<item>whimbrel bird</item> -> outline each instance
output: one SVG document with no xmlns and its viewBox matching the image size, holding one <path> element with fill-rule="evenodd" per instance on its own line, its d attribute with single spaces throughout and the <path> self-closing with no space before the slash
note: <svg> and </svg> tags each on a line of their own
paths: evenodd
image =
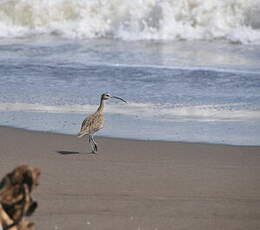
<svg viewBox="0 0 260 230">
<path fill-rule="evenodd" d="M 105 93 L 101 95 L 101 97 L 100 104 L 96 112 L 86 117 L 82 123 L 80 133 L 79 131 L 78 137 L 82 137 L 86 135 L 88 135 L 90 144 L 92 149 L 92 153 L 96 153 L 97 151 L 97 144 L 94 139 L 93 136 L 93 134 L 103 128 L 104 122 L 104 116 L 103 112 L 105 101 L 111 98 L 115 98 L 121 100 L 126 103 L 128 103 L 126 101 L 119 97 L 113 96 L 107 93 Z"/>
</svg>

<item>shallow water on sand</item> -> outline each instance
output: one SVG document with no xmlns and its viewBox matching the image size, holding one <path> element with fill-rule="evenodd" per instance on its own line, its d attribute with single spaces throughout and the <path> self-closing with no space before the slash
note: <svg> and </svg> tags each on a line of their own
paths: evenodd
<svg viewBox="0 0 260 230">
<path fill-rule="evenodd" d="M 106 118 L 105 128 L 98 134 L 105 136 L 142 139 L 220 143 L 247 145 L 260 145 L 260 46 L 256 44 L 239 45 L 221 41 L 126 41 L 111 39 L 66 40 L 47 37 L 40 38 L 12 39 L 2 39 L 0 43 L 0 124 L 32 129 L 73 134 L 77 134 L 84 116 L 96 110 L 100 95 L 105 91 L 128 100 L 128 104 L 124 104 L 119 101 L 109 100 L 105 108 Z"/>
</svg>

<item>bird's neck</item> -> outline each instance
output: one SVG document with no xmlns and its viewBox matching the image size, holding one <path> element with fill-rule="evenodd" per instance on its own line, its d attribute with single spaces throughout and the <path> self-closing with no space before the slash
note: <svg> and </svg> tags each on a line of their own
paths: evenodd
<svg viewBox="0 0 260 230">
<path fill-rule="evenodd" d="M 102 101 L 101 99 L 100 104 L 97 110 L 97 111 L 101 111 L 102 112 L 104 108 L 105 103 L 103 99 Z"/>
</svg>

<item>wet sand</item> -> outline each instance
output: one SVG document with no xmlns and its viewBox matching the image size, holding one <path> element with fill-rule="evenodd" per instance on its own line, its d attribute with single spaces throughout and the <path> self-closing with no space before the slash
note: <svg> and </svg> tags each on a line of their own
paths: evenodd
<svg viewBox="0 0 260 230">
<path fill-rule="evenodd" d="M 145 141 L 105 138 L 100 137 L 96 139 L 99 144 L 99 153 L 95 155 L 89 154 L 88 143 L 87 139 L 79 139 L 75 136 L 28 131 L 14 128 L 0 127 L 0 175 L 4 175 L 19 164 L 29 164 L 42 170 L 41 183 L 34 195 L 40 204 L 36 214 L 29 219 L 35 221 L 39 230 L 61 229 L 66 230 L 81 230 L 85 229 L 102 230 L 126 230 L 130 229 L 145 230 L 182 230 L 186 229 L 197 230 L 207 229 L 248 230 L 255 230 L 260 229 L 260 147 L 232 146 L 222 145 Z"/>
</svg>

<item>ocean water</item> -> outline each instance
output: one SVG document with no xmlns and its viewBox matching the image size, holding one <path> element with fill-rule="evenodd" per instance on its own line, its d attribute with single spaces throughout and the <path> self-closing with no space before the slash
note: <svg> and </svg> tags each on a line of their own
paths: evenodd
<svg viewBox="0 0 260 230">
<path fill-rule="evenodd" d="M 104 136 L 150 140 L 159 140 L 193 142 L 221 143 L 239 145 L 260 145 L 260 1 L 242 0 L 214 0 L 210 1 L 194 0 L 134 0 L 130 1 L 118 0 L 55 0 L 51 1 L 41 0 L 0 0 L 0 124 L 30 129 L 72 134 L 78 133 L 81 123 L 85 116 L 95 111 L 99 103 L 100 95 L 105 92 L 124 98 L 128 104 L 112 99 L 106 102 L 105 113 L 106 119 L 105 128 L 97 134 Z"/>
</svg>

